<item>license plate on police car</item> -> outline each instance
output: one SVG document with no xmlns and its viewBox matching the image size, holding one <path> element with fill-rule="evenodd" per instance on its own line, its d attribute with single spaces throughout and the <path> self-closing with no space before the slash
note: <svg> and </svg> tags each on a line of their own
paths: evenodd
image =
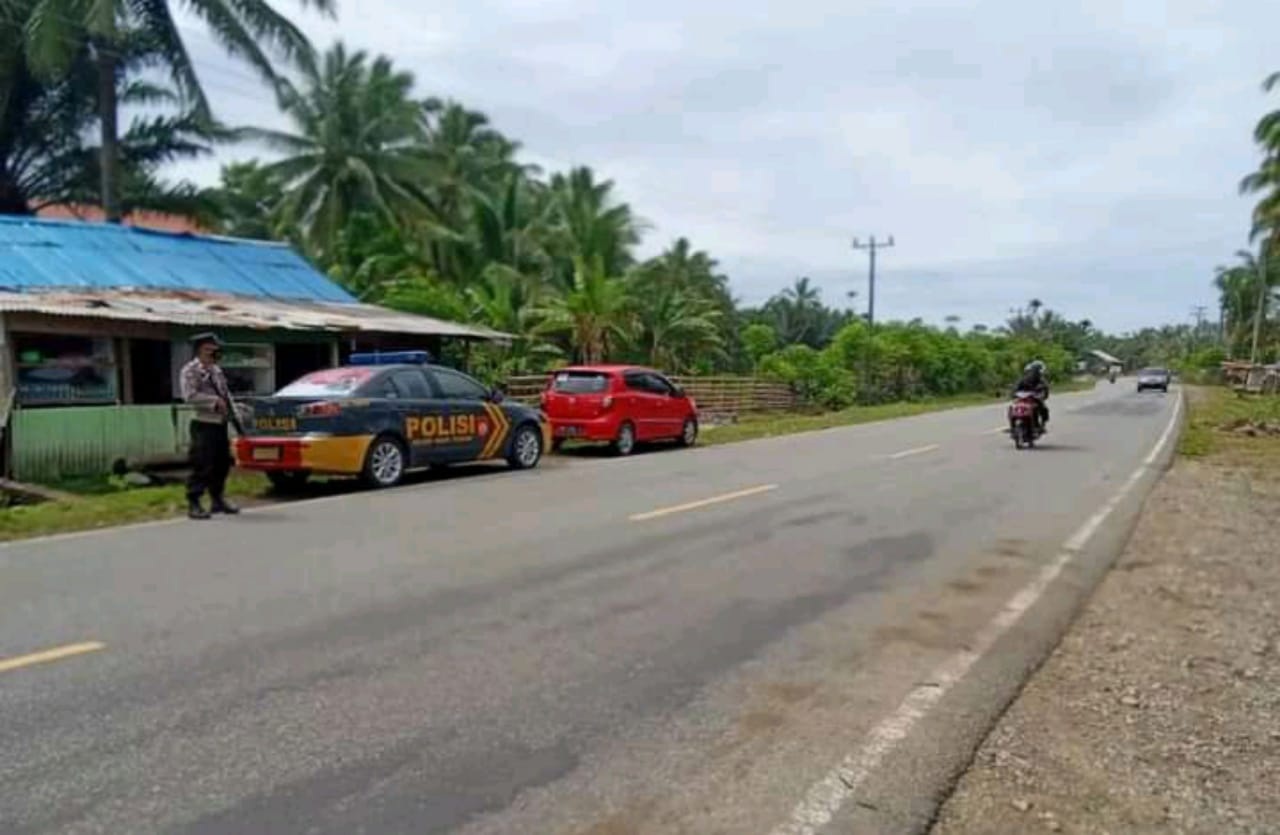
<svg viewBox="0 0 1280 835">
<path fill-rule="evenodd" d="M 252 451 L 252 459 L 256 461 L 278 461 L 280 458 L 280 449 L 277 447 L 255 447 Z"/>
</svg>

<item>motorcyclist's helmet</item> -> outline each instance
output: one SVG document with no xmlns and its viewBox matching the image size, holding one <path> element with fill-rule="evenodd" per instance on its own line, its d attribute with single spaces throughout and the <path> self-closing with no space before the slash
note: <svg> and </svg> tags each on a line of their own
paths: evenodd
<svg viewBox="0 0 1280 835">
<path fill-rule="evenodd" d="M 1027 364 L 1024 370 L 1027 373 L 1035 373 L 1041 376 L 1046 375 L 1047 368 L 1044 362 L 1037 359 Z"/>
</svg>

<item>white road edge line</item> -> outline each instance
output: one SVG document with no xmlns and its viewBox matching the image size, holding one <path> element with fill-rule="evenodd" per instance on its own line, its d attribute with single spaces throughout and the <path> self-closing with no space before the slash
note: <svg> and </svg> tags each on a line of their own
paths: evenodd
<svg viewBox="0 0 1280 835">
<path fill-rule="evenodd" d="M 891 460 L 895 460 L 912 456 L 922 454 L 936 450 L 940 448 L 939 443 L 905 450 L 886 456 Z"/>
<path fill-rule="evenodd" d="M 1126 497 L 1161 454 L 1172 436 L 1184 405 L 1180 395 L 1168 425 L 1146 458 L 1115 494 L 1064 543 L 1064 548 L 1051 563 L 1043 567 L 1034 579 L 1010 598 L 990 622 L 979 631 L 970 648 L 956 652 L 946 660 L 927 678 L 928 684 L 915 687 L 889 716 L 873 727 L 861 747 L 847 756 L 832 770 L 810 787 L 805 797 L 793 810 L 788 821 L 772 830 L 772 835 L 814 835 L 828 823 L 878 766 L 908 735 L 912 729 L 967 673 L 970 669 L 1038 600 L 1071 560 Z"/>
</svg>

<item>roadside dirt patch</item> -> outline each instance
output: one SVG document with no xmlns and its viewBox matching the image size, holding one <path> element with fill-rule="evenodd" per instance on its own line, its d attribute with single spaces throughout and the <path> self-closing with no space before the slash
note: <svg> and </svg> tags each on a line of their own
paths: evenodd
<svg viewBox="0 0 1280 835">
<path fill-rule="evenodd" d="M 933 831 L 937 834 L 1041 832 L 1088 833 L 1186 832 L 1209 833 L 1280 832 L 1280 460 L 1280 441 L 1261 437 L 1250 455 L 1228 454 L 1178 462 L 1152 492 L 1129 547 L 1052 656 L 1033 677 L 991 733 L 940 813 Z"/>
</svg>

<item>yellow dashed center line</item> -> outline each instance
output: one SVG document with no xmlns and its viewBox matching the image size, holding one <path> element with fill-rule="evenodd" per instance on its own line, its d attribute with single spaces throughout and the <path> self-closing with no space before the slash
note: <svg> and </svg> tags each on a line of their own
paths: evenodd
<svg viewBox="0 0 1280 835">
<path fill-rule="evenodd" d="M 7 659 L 0 659 L 0 673 L 8 672 L 17 669 L 60 660 L 105 649 L 105 644 L 96 641 L 80 642 Z"/>
<path fill-rule="evenodd" d="M 690 511 L 713 505 L 757 495 L 777 489 L 778 484 L 766 484 L 687 503 L 636 514 L 629 516 L 630 521 L 644 521 L 683 512 Z"/>
</svg>

